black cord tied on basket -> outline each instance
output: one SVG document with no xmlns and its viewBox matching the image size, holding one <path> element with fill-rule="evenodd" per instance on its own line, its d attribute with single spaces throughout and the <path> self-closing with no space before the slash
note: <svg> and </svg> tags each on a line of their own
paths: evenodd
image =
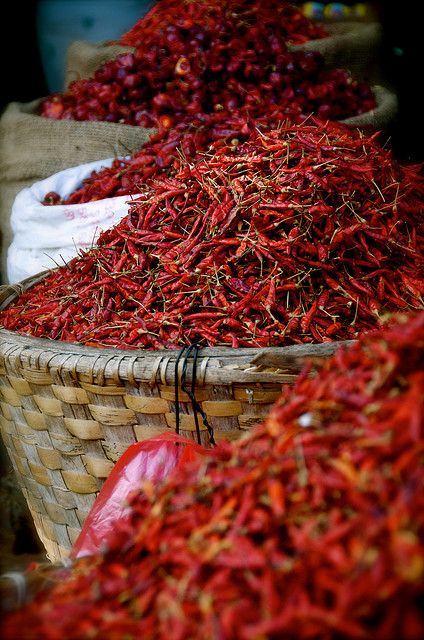
<svg viewBox="0 0 424 640">
<path fill-rule="evenodd" d="M 176 433 L 179 434 L 180 430 L 180 417 L 179 394 L 179 387 L 181 382 L 181 390 L 185 392 L 189 397 L 191 401 L 195 423 L 198 444 L 201 444 L 201 438 L 199 420 L 199 413 L 208 432 L 211 445 L 215 445 L 214 432 L 208 421 L 205 413 L 196 399 L 195 394 L 197 363 L 199 349 L 199 345 L 195 342 L 188 346 L 181 349 L 177 357 L 175 364 L 175 373 L 174 377 L 175 391 L 175 401 L 176 405 L 175 409 L 176 419 Z M 188 361 L 193 352 L 193 361 L 191 389 L 187 388 L 186 381 Z M 181 375 L 181 380 L 179 374 L 179 363 L 183 357 L 183 361 Z"/>
</svg>

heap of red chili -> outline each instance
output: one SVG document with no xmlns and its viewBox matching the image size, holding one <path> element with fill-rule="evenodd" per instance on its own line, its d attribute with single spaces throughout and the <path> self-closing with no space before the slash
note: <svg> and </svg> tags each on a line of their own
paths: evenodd
<svg viewBox="0 0 424 640">
<path fill-rule="evenodd" d="M 162 127 L 137 151 L 128 158 L 115 158 L 110 166 L 91 173 L 78 188 L 63 198 L 56 192 L 46 193 L 42 205 L 73 204 L 132 194 L 139 194 L 156 174 L 167 168 L 170 173 L 180 166 L 178 158 L 182 154 L 188 161 L 199 152 L 207 150 L 210 144 L 217 140 L 226 138 L 236 144 L 245 140 L 256 129 L 275 128 L 285 119 L 284 112 L 277 108 L 273 109 L 264 107 L 263 112 L 260 117 L 252 119 L 245 115 L 220 112 L 187 117 L 170 129 Z"/>
<path fill-rule="evenodd" d="M 65 579 L 24 608 L 3 620 L 3 637 L 40 639 L 145 638 L 174 640 L 216 638 L 224 640 L 291 639 L 307 640 L 323 638 L 330 640 L 386 639 L 419 640 L 424 636 L 424 506 L 423 487 L 424 417 L 424 312 L 402 316 L 398 323 L 374 335 L 369 334 L 349 349 L 339 349 L 333 358 L 320 366 L 319 374 L 308 378 L 309 368 L 304 369 L 293 389 L 286 390 L 265 421 L 247 437 L 235 443 L 220 444 L 207 460 L 199 461 L 174 473 L 158 488 L 145 483 L 131 502 L 131 517 L 107 543 L 105 555 L 88 557 L 76 562 Z"/>
<path fill-rule="evenodd" d="M 195 341 L 212 346 L 269 346 L 348 339 L 380 325 L 381 316 L 392 310 L 422 308 L 424 292 L 422 206 L 424 180 L 417 166 L 401 166 L 374 138 L 335 123 L 310 120 L 301 125 L 285 124 L 280 129 L 254 132 L 246 143 L 235 146 L 221 139 L 192 162 L 183 160 L 174 174 L 158 174 L 143 194 L 133 202 L 128 215 L 118 225 L 102 233 L 96 246 L 60 267 L 15 300 L 6 310 L 0 312 L 1 326 L 25 334 L 99 346 L 130 348 L 176 348 Z"/>
<path fill-rule="evenodd" d="M 192 0 L 181 2 L 162 0 L 121 41 L 125 44 L 136 44 L 136 49 L 102 65 L 92 78 L 73 81 L 66 92 L 54 94 L 41 102 L 39 115 L 56 119 L 97 120 L 144 126 L 173 126 L 187 116 L 222 111 L 228 114 L 240 109 L 255 117 L 257 110 L 278 105 L 290 116 L 315 113 L 325 118 L 341 119 L 366 112 L 375 107 L 375 98 L 368 84 L 354 80 L 346 69 L 325 70 L 322 56 L 315 52 L 289 52 L 286 39 L 295 40 L 298 28 L 301 40 L 325 35 L 322 29 L 300 15 L 300 11 L 283 2 L 254 0 L 200 2 Z"/>
</svg>

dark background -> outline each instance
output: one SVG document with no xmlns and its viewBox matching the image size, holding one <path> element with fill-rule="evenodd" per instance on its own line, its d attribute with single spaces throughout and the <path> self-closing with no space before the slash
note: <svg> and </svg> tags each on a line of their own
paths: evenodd
<svg viewBox="0 0 424 640">
<path fill-rule="evenodd" d="M 37 41 L 36 22 L 37 0 L 28 0 L 22 3 L 14 2 L 8 3 L 7 10 L 7 18 L 3 15 L 0 40 L 2 65 L 1 92 L 1 110 L 11 101 L 27 102 L 49 94 L 45 80 Z"/>
<path fill-rule="evenodd" d="M 381 65 L 388 85 L 397 93 L 399 102 L 399 114 L 388 133 L 390 137 L 389 142 L 399 160 L 424 162 L 423 145 L 422 109 L 420 107 L 420 98 L 422 78 L 422 23 L 419 16 L 416 12 L 421 3 L 395 2 L 387 1 L 368 3 L 373 6 L 383 27 L 383 43 L 381 51 Z M 3 63 L 3 70 L 1 82 L 1 110 L 11 101 L 27 102 L 49 94 L 44 76 L 37 42 L 36 23 L 37 0 L 30 0 L 23 3 L 11 3 L 7 8 L 7 19 L 3 19 L 1 43 L 1 59 Z"/>
<path fill-rule="evenodd" d="M 423 66 L 423 32 L 420 7 L 421 2 L 392 2 L 387 0 L 377 4 L 379 19 L 383 27 L 382 68 L 385 75 L 397 94 L 399 103 L 399 110 L 398 117 L 391 130 L 393 150 L 401 160 L 423 162 L 424 158 L 423 149 L 424 144 L 423 133 L 422 94 Z"/>
</svg>

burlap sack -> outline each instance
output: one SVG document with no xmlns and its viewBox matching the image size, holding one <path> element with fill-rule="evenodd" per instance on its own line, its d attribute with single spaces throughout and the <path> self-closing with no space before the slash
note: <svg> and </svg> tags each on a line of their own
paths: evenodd
<svg viewBox="0 0 424 640">
<path fill-rule="evenodd" d="M 71 82 L 83 78 L 87 79 L 93 77 L 96 70 L 106 62 L 128 51 L 133 51 L 133 48 L 106 42 L 93 43 L 85 41 L 79 40 L 73 42 L 67 49 L 65 61 L 65 70 L 64 89 L 66 90 Z"/>
<path fill-rule="evenodd" d="M 13 202 L 18 192 L 39 180 L 44 179 L 61 170 L 103 158 L 127 155 L 140 148 L 147 140 L 154 130 L 113 123 L 99 122 L 85 122 L 49 119 L 37 115 L 39 100 L 28 103 L 13 102 L 9 104 L 0 118 L 0 220 L 1 246 L 1 283 L 6 283 L 6 261 L 7 249 L 11 241 L 10 215 Z"/>
<path fill-rule="evenodd" d="M 311 41 L 301 44 L 288 46 L 292 50 L 318 51 L 322 54 L 328 68 L 342 68 L 350 70 L 353 76 L 358 79 L 367 81 L 372 84 L 377 84 L 384 80 L 382 75 L 381 50 L 383 30 L 381 24 L 377 22 L 364 23 L 360 22 L 329 22 L 324 24 L 325 29 L 330 33 L 330 37 Z"/>
</svg>

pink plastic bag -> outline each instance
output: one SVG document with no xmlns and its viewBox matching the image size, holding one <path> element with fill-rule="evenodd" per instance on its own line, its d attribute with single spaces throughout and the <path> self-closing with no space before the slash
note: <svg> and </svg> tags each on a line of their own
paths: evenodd
<svg viewBox="0 0 424 640">
<path fill-rule="evenodd" d="M 191 440 L 175 434 L 165 434 L 130 445 L 116 463 L 98 495 L 95 502 L 71 551 L 70 558 L 74 559 L 99 552 L 105 546 L 105 542 L 113 530 L 117 521 L 127 518 L 129 514 L 129 510 L 127 501 L 130 494 L 140 487 L 141 483 L 146 480 L 151 481 L 154 485 L 158 484 L 168 476 L 177 466 L 181 466 L 194 459 L 200 454 L 206 454 L 211 452 Z"/>
</svg>

